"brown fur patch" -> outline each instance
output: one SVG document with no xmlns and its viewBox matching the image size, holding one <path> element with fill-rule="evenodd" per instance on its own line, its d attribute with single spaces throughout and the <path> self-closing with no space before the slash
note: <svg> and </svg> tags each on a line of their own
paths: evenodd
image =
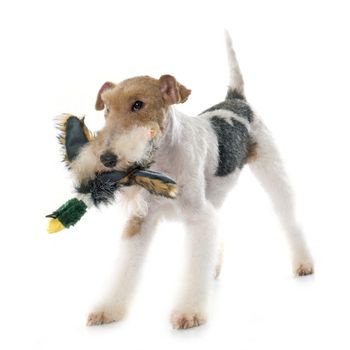
<svg viewBox="0 0 350 350">
<path fill-rule="evenodd" d="M 163 97 L 167 104 L 184 103 L 188 98 L 192 91 L 188 89 L 184 86 L 177 82 L 175 78 L 173 76 L 169 75 L 164 75 L 159 78 L 160 87 Z"/>
<path fill-rule="evenodd" d="M 245 163 L 251 163 L 257 160 L 258 156 L 258 144 L 255 142 L 250 142 L 248 146 L 248 151 L 246 157 Z"/>
<path fill-rule="evenodd" d="M 177 188 L 176 184 L 166 183 L 163 182 L 159 180 L 141 176 L 136 176 L 133 180 L 134 183 L 139 185 L 143 187 L 153 194 L 160 195 L 170 198 L 175 198 L 177 193 Z"/>
<path fill-rule="evenodd" d="M 163 131 L 166 111 L 169 105 L 175 103 L 182 103 L 186 101 L 191 91 L 184 86 L 178 83 L 175 78 L 169 75 L 164 75 L 159 80 L 147 76 L 143 76 L 131 78 L 116 84 L 108 82 L 103 85 L 99 91 L 95 107 L 99 110 L 106 106 L 106 127 L 114 127 L 120 130 L 127 130 L 135 126 L 146 126 L 153 122 L 157 123 L 160 130 Z M 132 111 L 132 106 L 137 101 L 143 101 L 143 107 L 137 111 Z M 174 97 L 170 99 L 169 94 Z"/>
<path fill-rule="evenodd" d="M 135 126 L 146 126 L 153 122 L 157 123 L 161 131 L 163 130 L 166 110 L 166 105 L 162 97 L 158 80 L 147 76 L 128 79 L 120 83 L 111 89 L 106 90 L 100 95 L 106 107 L 106 127 L 126 131 Z M 132 104 L 137 101 L 142 101 L 144 105 L 139 111 L 132 111 Z"/>
<path fill-rule="evenodd" d="M 103 110 L 104 106 L 104 103 L 101 97 L 102 93 L 106 90 L 111 89 L 116 86 L 114 85 L 116 84 L 109 82 L 105 82 L 102 86 L 98 92 L 96 101 L 95 106 L 96 110 Z"/>
<path fill-rule="evenodd" d="M 124 239 L 128 239 L 131 238 L 140 232 L 141 227 L 144 220 L 142 217 L 138 216 L 134 216 L 130 217 L 125 227 L 122 235 Z"/>
</svg>

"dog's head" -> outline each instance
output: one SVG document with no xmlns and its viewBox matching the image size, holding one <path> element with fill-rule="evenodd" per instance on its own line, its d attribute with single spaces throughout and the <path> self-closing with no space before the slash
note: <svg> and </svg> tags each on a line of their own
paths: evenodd
<svg viewBox="0 0 350 350">
<path fill-rule="evenodd" d="M 98 134 L 96 140 L 98 151 L 98 157 L 103 167 L 111 169 L 124 170 L 136 163 L 141 164 L 150 160 L 152 151 L 164 132 L 167 122 L 166 117 L 169 106 L 186 101 L 191 91 L 177 82 L 173 76 L 164 75 L 157 79 L 146 76 L 132 78 L 117 84 L 109 82 L 104 83 L 98 92 L 96 103 L 96 110 L 104 110 L 105 124 L 103 128 Z"/>
</svg>

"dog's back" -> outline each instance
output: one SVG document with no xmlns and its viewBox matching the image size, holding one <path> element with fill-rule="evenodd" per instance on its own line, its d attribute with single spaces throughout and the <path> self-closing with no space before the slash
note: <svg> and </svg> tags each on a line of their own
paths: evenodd
<svg viewBox="0 0 350 350">
<path fill-rule="evenodd" d="M 203 112 L 201 116 L 209 119 L 212 127 L 216 135 L 218 147 L 218 164 L 215 176 L 226 176 L 233 172 L 237 169 L 241 169 L 249 157 L 251 143 L 249 134 L 250 128 L 250 124 L 254 118 L 253 112 L 243 96 L 230 89 L 227 94 L 225 101 L 215 105 Z"/>
</svg>

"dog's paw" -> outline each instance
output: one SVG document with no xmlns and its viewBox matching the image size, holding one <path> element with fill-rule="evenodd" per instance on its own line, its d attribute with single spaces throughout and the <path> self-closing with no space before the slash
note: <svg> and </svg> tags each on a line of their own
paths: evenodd
<svg viewBox="0 0 350 350">
<path fill-rule="evenodd" d="M 171 316 L 171 323 L 173 328 L 176 329 L 186 329 L 199 326 L 205 323 L 206 323 L 206 317 L 202 314 L 198 312 L 173 312 Z"/>
<path fill-rule="evenodd" d="M 119 321 L 125 316 L 125 310 L 122 310 L 106 311 L 106 309 L 98 309 L 98 310 L 91 312 L 88 316 L 86 326 L 91 326 L 107 324 L 114 322 Z"/>
<path fill-rule="evenodd" d="M 295 276 L 297 277 L 310 275 L 314 273 L 314 267 L 312 262 L 311 259 L 305 259 L 305 261 L 296 263 L 293 264 L 294 268 L 293 268 Z"/>
<path fill-rule="evenodd" d="M 300 264 L 295 270 L 294 272 L 297 277 L 305 276 L 310 275 L 314 273 L 314 269 L 312 264 Z"/>
<path fill-rule="evenodd" d="M 98 325 L 107 324 L 111 323 L 115 321 L 112 315 L 113 314 L 108 313 L 104 311 L 101 311 L 97 312 L 93 312 L 88 315 L 86 326 L 93 326 Z"/>
</svg>

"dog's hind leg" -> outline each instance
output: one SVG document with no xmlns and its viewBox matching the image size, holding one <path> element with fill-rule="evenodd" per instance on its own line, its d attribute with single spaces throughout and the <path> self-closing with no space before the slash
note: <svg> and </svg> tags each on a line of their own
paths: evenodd
<svg viewBox="0 0 350 350">
<path fill-rule="evenodd" d="M 293 268 L 295 275 L 299 276 L 308 275 L 313 273 L 313 262 L 303 236 L 303 232 L 296 219 L 293 196 L 289 181 L 276 145 L 269 131 L 260 119 L 256 118 L 252 124 L 251 134 L 254 151 L 250 160 L 248 160 L 251 170 L 269 195 L 275 210 L 286 232 L 291 252 Z"/>
</svg>

